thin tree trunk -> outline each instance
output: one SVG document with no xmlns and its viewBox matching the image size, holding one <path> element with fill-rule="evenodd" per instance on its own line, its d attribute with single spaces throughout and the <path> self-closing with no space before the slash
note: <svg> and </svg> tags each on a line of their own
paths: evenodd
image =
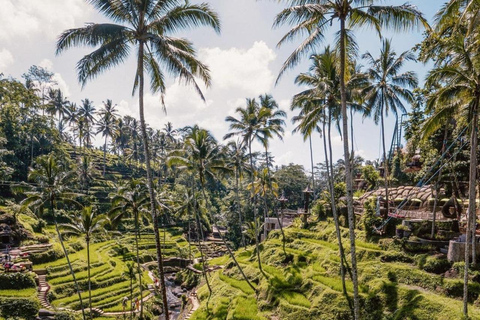
<svg viewBox="0 0 480 320">
<path fill-rule="evenodd" d="M 103 156 L 103 177 L 105 177 L 106 169 L 106 155 L 107 141 L 107 137 L 109 136 L 105 135 L 104 149 Z"/>
<path fill-rule="evenodd" d="M 160 237 L 158 227 L 158 218 L 156 210 L 154 190 L 152 172 L 150 164 L 150 154 L 148 146 L 148 138 L 146 128 L 144 110 L 144 71 L 143 67 L 144 49 L 144 44 L 142 41 L 139 45 L 138 59 L 137 64 L 137 73 L 139 84 L 139 103 L 140 123 L 144 147 L 147 176 L 147 183 L 150 197 L 151 213 L 153 220 L 153 224 L 155 235 L 156 250 L 158 269 L 161 285 L 161 289 L 163 304 L 163 309 L 165 317 L 165 320 L 169 320 L 168 302 L 167 300 L 165 280 L 164 274 L 162 250 L 160 241 Z M 143 22 L 143 17 L 139 20 Z"/>
<path fill-rule="evenodd" d="M 130 319 L 133 320 L 133 278 L 131 278 L 130 283 Z"/>
<path fill-rule="evenodd" d="M 264 202 L 264 228 L 263 226 L 264 242 L 267 238 L 266 223 L 267 213 L 268 215 L 267 191 L 268 187 L 266 190 L 265 185 L 266 184 L 263 184 Z M 269 167 L 268 150 L 266 146 L 265 149 L 265 155 L 267 171 L 267 175 L 268 183 L 270 183 Z"/>
<path fill-rule="evenodd" d="M 381 134 L 383 150 L 384 174 L 385 197 L 385 203 L 386 212 L 384 218 L 385 219 L 387 219 L 389 214 L 389 200 L 388 179 L 388 160 L 386 154 L 385 134 L 384 127 L 384 122 L 383 109 L 382 107 L 381 120 Z"/>
<path fill-rule="evenodd" d="M 82 299 L 81 294 L 76 277 L 74 272 L 69 258 L 68 253 L 65 247 L 59 230 L 55 212 L 53 205 L 53 200 L 50 201 L 50 202 L 52 213 L 54 219 L 55 229 L 60 243 L 68 264 L 70 272 L 72 276 L 79 299 L 80 304 L 82 313 L 83 320 L 86 320 L 86 318 Z"/>
<path fill-rule="evenodd" d="M 354 159 L 354 139 L 353 122 L 353 107 L 351 107 L 350 110 L 350 125 L 351 133 L 350 131 L 351 139 L 351 152 L 350 157 L 353 163 Z M 352 172 L 353 174 L 353 169 Z"/>
<path fill-rule="evenodd" d="M 137 265 L 137 270 L 139 278 L 140 299 L 140 316 L 141 320 L 143 316 L 143 309 L 142 292 L 143 294 L 142 285 L 142 272 L 139 257 L 139 244 L 138 246 L 139 230 L 138 221 L 139 217 L 137 212 L 135 219 L 135 229 L 136 227 L 135 234 L 136 255 Z"/>
<path fill-rule="evenodd" d="M 314 192 L 314 196 L 315 194 L 315 186 L 314 169 L 314 161 L 313 154 L 312 139 L 311 134 L 308 136 L 309 140 L 310 157 L 311 167 L 312 185 L 312 189 Z"/>
<path fill-rule="evenodd" d="M 335 200 L 333 178 L 332 154 L 331 135 L 331 112 L 329 109 L 328 135 L 328 145 L 329 153 L 327 150 L 327 144 L 325 132 L 325 120 L 323 126 L 323 135 L 324 145 L 325 159 L 327 170 L 327 177 L 330 196 L 332 215 L 333 215 L 339 249 L 339 253 L 341 258 L 340 269 L 341 276 L 342 282 L 342 286 L 343 294 L 347 295 L 346 283 L 345 276 L 345 265 L 344 263 L 345 255 L 343 247 L 338 215 Z"/>
<path fill-rule="evenodd" d="M 243 222 L 242 221 L 242 217 L 240 200 L 239 193 L 239 175 L 238 168 L 236 168 L 235 171 L 235 192 L 237 208 L 238 215 L 240 228 L 242 245 L 245 249 L 246 247 L 246 243 L 244 235 L 242 231 Z"/>
<path fill-rule="evenodd" d="M 436 215 L 436 211 L 438 200 L 439 184 L 441 180 L 442 174 L 442 165 L 439 170 L 439 174 L 437 178 L 437 180 L 435 184 L 435 194 L 433 210 L 433 217 L 432 221 L 431 238 L 434 239 L 435 237 L 435 233 Z M 447 135 L 448 135 L 448 125 L 446 125 L 445 128 L 444 135 L 441 152 L 442 156 L 445 151 Z"/>
<path fill-rule="evenodd" d="M 259 268 L 262 274 L 265 274 L 262 268 L 262 267 L 258 242 L 258 225 L 257 216 L 256 197 L 253 186 L 254 186 L 254 174 L 253 157 L 251 149 L 251 145 L 252 141 L 250 139 L 249 144 L 249 154 L 250 158 L 251 176 L 251 194 L 253 209 L 254 218 L 255 232 L 255 244 L 258 262 Z"/>
<path fill-rule="evenodd" d="M 88 236 L 86 240 L 87 250 L 87 263 L 88 283 L 89 301 L 90 319 L 93 319 L 92 310 L 91 291 L 91 283 L 90 264 L 90 250 L 89 246 L 90 244 L 90 240 Z"/>
<path fill-rule="evenodd" d="M 473 106 L 473 117 L 471 129 L 470 146 L 470 158 L 469 181 L 469 204 L 467 216 L 466 238 L 465 249 L 465 258 L 464 279 L 463 308 L 464 316 L 468 319 L 468 277 L 470 254 L 470 246 L 472 239 L 472 230 L 473 220 L 476 214 L 476 177 L 477 155 L 477 125 L 478 121 L 477 108 L 476 102 Z"/>
<path fill-rule="evenodd" d="M 353 185 L 351 171 L 351 166 L 349 154 L 348 133 L 348 124 L 346 100 L 345 75 L 346 69 L 346 56 L 345 43 L 346 39 L 345 18 L 347 17 L 341 17 L 340 54 L 340 73 L 341 109 L 343 128 L 345 169 L 347 193 L 347 205 L 349 225 L 350 245 L 351 245 L 352 277 L 354 296 L 354 320 L 360 320 L 360 315 L 359 298 L 357 272 L 356 250 L 355 241 L 355 219 L 353 207 Z"/>
<path fill-rule="evenodd" d="M 244 279 L 254 292 L 256 292 L 256 288 L 254 287 L 246 276 L 243 270 L 239 264 L 225 239 L 225 238 L 220 231 L 220 230 L 216 222 L 216 220 L 214 216 L 211 212 L 212 212 L 211 207 L 206 195 L 205 188 L 204 184 L 202 182 L 202 191 L 204 199 L 207 204 L 209 213 L 212 221 L 220 236 L 224 245 L 225 245 L 230 256 L 234 262 L 236 266 L 242 275 Z"/>
</svg>

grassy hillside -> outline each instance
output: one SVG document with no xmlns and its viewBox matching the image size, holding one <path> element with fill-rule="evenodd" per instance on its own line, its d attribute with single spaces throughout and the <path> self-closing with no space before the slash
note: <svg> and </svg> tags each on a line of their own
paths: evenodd
<svg viewBox="0 0 480 320">
<path fill-rule="evenodd" d="M 208 290 L 204 284 L 198 291 L 201 307 L 194 313 L 193 320 L 214 319 L 280 319 L 284 320 L 313 319 L 350 319 L 351 315 L 348 301 L 342 292 L 339 264 L 340 260 L 333 224 L 324 221 L 306 230 L 291 227 L 286 230 L 287 240 L 287 253 L 293 257 L 293 262 L 286 264 L 282 263 L 284 256 L 280 234 L 276 232 L 269 235 L 269 239 L 262 245 L 262 257 L 264 276 L 260 273 L 253 247 L 236 251 L 237 258 L 249 278 L 256 284 L 256 294 L 242 279 L 234 264 L 225 256 L 210 262 L 214 264 L 225 264 L 224 269 L 211 274 L 213 294 L 207 311 Z M 448 278 L 444 276 L 445 260 L 440 257 L 434 257 L 420 253 L 404 253 L 400 243 L 386 239 L 376 243 L 366 242 L 362 232 L 358 231 L 357 251 L 358 253 L 362 319 L 462 319 L 462 281 L 459 276 Z M 470 308 L 471 319 L 480 319 L 480 309 L 476 307 L 478 302 L 479 284 L 473 281 L 470 287 L 472 304 Z M 344 247 L 349 251 L 347 229 L 342 229 Z M 450 274 L 461 273 L 461 264 L 455 264 Z M 353 297 L 351 281 L 347 281 L 349 299 Z M 440 274 L 431 273 L 424 270 L 434 271 Z M 426 248 L 416 248 L 420 251 Z"/>
</svg>

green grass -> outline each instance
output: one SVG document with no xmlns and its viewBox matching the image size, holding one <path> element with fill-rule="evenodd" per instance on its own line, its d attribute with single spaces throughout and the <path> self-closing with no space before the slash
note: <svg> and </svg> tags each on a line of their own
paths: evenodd
<svg viewBox="0 0 480 320">
<path fill-rule="evenodd" d="M 30 297 L 36 295 L 37 291 L 35 288 L 27 288 L 29 289 L 15 290 L 0 290 L 0 297 Z"/>
</svg>

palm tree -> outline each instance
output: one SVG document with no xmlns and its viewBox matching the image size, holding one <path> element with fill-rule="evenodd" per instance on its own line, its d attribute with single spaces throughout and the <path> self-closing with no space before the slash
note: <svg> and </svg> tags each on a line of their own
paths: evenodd
<svg viewBox="0 0 480 320">
<path fill-rule="evenodd" d="M 196 82 L 195 76 L 200 77 L 208 86 L 210 82 L 209 69 L 195 58 L 195 50 L 188 40 L 169 36 L 173 32 L 202 25 L 212 27 L 215 31 L 220 32 L 220 23 L 216 13 L 211 10 L 208 4 L 192 4 L 188 2 L 180 4 L 175 0 L 140 0 L 127 3 L 121 0 L 91 0 L 90 2 L 102 13 L 119 24 L 106 23 L 102 24 L 89 24 L 82 28 L 66 30 L 60 37 L 57 43 L 57 54 L 73 46 L 84 45 L 96 48 L 92 53 L 88 54 L 78 62 L 78 69 L 79 79 L 82 85 L 100 73 L 126 60 L 132 46 L 137 50 L 137 64 L 133 92 L 139 89 L 139 109 L 141 128 L 145 154 L 148 187 L 156 240 L 158 265 L 161 281 L 165 314 L 167 320 L 169 319 L 157 218 L 152 171 L 151 170 L 144 111 L 144 101 L 145 71 L 149 73 L 151 81 L 151 88 L 153 92 L 160 92 L 163 98 L 166 88 L 164 72 L 160 68 L 159 61 L 172 74 L 189 84 L 193 84 L 200 96 L 204 99 L 199 87 Z"/>
<path fill-rule="evenodd" d="M 363 59 L 367 60 L 369 67 L 367 71 L 369 83 L 362 91 L 362 96 L 364 97 L 367 108 L 364 114 L 365 117 L 373 115 L 373 120 L 377 125 L 379 121 L 381 125 L 381 135 L 383 151 L 383 159 L 385 186 L 386 202 L 386 219 L 389 212 L 389 194 L 388 190 L 389 168 L 389 161 L 386 154 L 384 118 L 387 116 L 389 111 L 398 118 L 398 112 L 406 113 L 406 109 L 402 101 L 403 100 L 413 104 L 414 98 L 413 93 L 409 89 L 413 89 L 418 86 L 418 80 L 415 72 L 409 71 L 403 73 L 399 73 L 405 62 L 416 59 L 411 51 L 405 51 L 397 56 L 391 45 L 391 40 L 385 39 L 382 43 L 379 57 L 376 59 L 368 52 L 363 55 Z"/>
<path fill-rule="evenodd" d="M 264 142 L 266 134 L 263 126 L 264 122 L 263 120 L 271 111 L 265 108 L 260 108 L 256 100 L 254 99 L 246 99 L 246 104 L 245 108 L 238 107 L 236 111 L 241 117 L 238 119 L 231 116 L 226 117 L 226 121 L 230 123 L 230 130 L 234 131 L 225 135 L 223 139 L 228 139 L 234 136 L 242 136 L 242 142 L 248 146 L 250 162 L 250 167 L 251 183 L 254 184 L 254 178 L 255 170 L 253 162 L 252 144 L 255 139 L 264 145 Z M 257 227 L 256 229 L 257 235 L 255 238 L 255 244 L 259 268 L 262 273 L 263 273 L 258 242 L 258 232 L 259 228 L 258 224 L 257 215 L 256 197 L 252 188 L 251 193 L 252 204 L 254 216 L 254 221 Z"/>
<path fill-rule="evenodd" d="M 209 216 L 215 227 L 219 230 L 216 220 L 213 214 L 209 199 L 206 194 L 206 185 L 207 181 L 217 181 L 220 174 L 228 173 L 230 170 L 225 164 L 221 151 L 215 139 L 210 132 L 195 125 L 195 126 L 187 128 L 187 134 L 185 137 L 185 147 L 186 157 L 171 156 L 169 160 L 170 164 L 178 164 L 190 167 L 197 177 L 197 180 L 200 184 L 202 193 L 208 210 Z M 251 288 L 255 291 L 255 289 L 246 276 L 230 248 L 223 235 L 219 232 L 223 242 L 232 259 L 236 265 L 245 280 Z"/>
<path fill-rule="evenodd" d="M 99 215 L 93 210 L 91 206 L 89 206 L 82 209 L 79 215 L 74 215 L 72 218 L 72 223 L 64 224 L 59 225 L 65 232 L 65 234 L 84 235 L 86 243 L 87 249 L 87 264 L 89 301 L 90 315 L 90 319 L 94 318 L 93 317 L 92 309 L 91 292 L 90 260 L 90 242 L 94 234 L 104 230 L 103 227 L 107 220 L 105 215 Z"/>
<path fill-rule="evenodd" d="M 124 272 L 124 274 L 129 280 L 130 278 L 130 319 L 133 320 L 133 306 L 132 308 L 133 302 L 133 280 L 136 279 L 134 264 L 135 263 L 129 262 L 126 263 L 126 268 Z"/>
<path fill-rule="evenodd" d="M 433 112 L 432 116 L 424 123 L 425 138 L 430 135 L 449 119 L 456 117 L 466 119 L 470 132 L 470 152 L 469 193 L 465 256 L 464 287 L 464 315 L 468 318 L 468 278 L 471 243 L 474 238 L 474 228 L 476 216 L 476 178 L 478 135 L 478 113 L 480 109 L 480 72 L 476 41 L 467 34 L 469 25 L 455 19 L 454 23 L 458 29 L 450 39 L 442 43 L 441 51 L 444 52 L 435 63 L 435 68 L 430 71 L 427 78 L 426 87 L 434 90 L 427 98 L 426 112 Z"/>
<path fill-rule="evenodd" d="M 239 140 L 234 141 L 230 141 L 227 145 L 228 151 L 227 164 L 235 174 L 235 196 L 236 208 L 239 219 L 240 230 L 242 229 L 243 223 L 241 205 L 239 193 L 240 193 L 240 186 L 244 173 L 249 171 L 248 164 L 248 155 L 246 155 L 246 145 Z M 246 247 L 245 237 L 242 231 L 241 236 L 242 245 Z"/>
<path fill-rule="evenodd" d="M 93 126 L 95 122 L 95 113 L 96 109 L 92 102 L 88 98 L 83 100 L 78 112 L 79 121 L 81 121 L 83 126 L 83 139 L 84 147 L 91 148 L 91 141 L 93 134 Z"/>
<path fill-rule="evenodd" d="M 133 216 L 135 227 L 135 245 L 136 249 L 137 271 L 139 278 L 140 297 L 142 295 L 142 275 L 139 254 L 138 240 L 140 237 L 140 224 L 141 218 L 146 212 L 145 208 L 148 206 L 149 201 L 147 193 L 147 189 L 144 181 L 132 179 L 133 180 L 128 181 L 122 186 L 119 187 L 117 191 L 111 195 L 112 201 L 112 207 L 109 213 L 110 219 L 113 225 L 117 225 L 122 220 L 129 214 Z M 140 319 L 143 315 L 143 304 L 140 298 Z"/>
<path fill-rule="evenodd" d="M 280 71 L 279 78 L 283 75 L 285 71 L 293 67 L 299 63 L 302 57 L 310 52 L 323 41 L 327 28 L 335 21 L 339 22 L 340 28 L 337 38 L 339 42 L 340 62 L 339 61 L 342 126 L 344 154 L 346 169 L 347 202 L 351 251 L 354 294 L 354 316 L 356 320 L 360 318 L 355 240 L 353 202 L 353 185 L 349 152 L 347 106 L 346 82 L 347 72 L 347 58 L 348 48 L 355 48 L 352 29 L 368 26 L 373 27 L 379 34 L 382 27 L 391 27 L 396 30 L 406 30 L 423 24 L 428 27 L 427 23 L 421 14 L 414 6 L 407 4 L 396 6 L 387 6 L 375 5 L 376 0 L 339 0 L 335 1 L 323 0 L 287 0 L 289 7 L 280 12 L 273 23 L 276 27 L 286 24 L 294 25 L 280 41 L 279 46 L 298 37 L 307 34 L 307 38 L 301 43 L 287 59 Z"/>
<path fill-rule="evenodd" d="M 265 150 L 265 154 L 267 174 L 267 178 L 270 179 L 270 166 L 268 153 L 269 139 L 275 136 L 282 140 L 283 140 L 283 136 L 285 123 L 284 118 L 286 118 L 286 113 L 282 110 L 279 109 L 278 105 L 271 95 L 266 94 L 259 96 L 259 103 L 261 108 L 270 111 L 265 116 L 263 120 L 263 128 L 265 136 L 263 140 L 263 145 Z M 264 203 L 265 207 L 264 214 L 264 222 L 268 214 L 268 201 L 267 203 L 268 194 L 264 194 Z M 264 237 L 266 240 L 266 228 L 264 228 Z"/>
<path fill-rule="evenodd" d="M 295 130 L 301 132 L 305 136 L 310 135 L 315 131 L 319 132 L 323 137 L 323 141 L 328 185 L 330 200 L 330 205 L 334 221 L 341 260 L 340 269 L 344 294 L 346 294 L 345 271 L 345 267 L 346 263 L 339 222 L 337 208 L 334 194 L 334 181 L 331 134 L 331 127 L 334 119 L 337 123 L 340 115 L 339 77 L 337 65 L 338 58 L 336 54 L 327 46 L 322 54 L 311 56 L 312 64 L 309 69 L 309 73 L 302 73 L 296 77 L 295 83 L 302 86 L 308 86 L 309 88 L 295 95 L 291 106 L 292 110 L 300 108 L 300 112 L 299 116 L 294 117 L 293 121 L 299 123 Z M 322 123 L 322 129 L 318 126 Z"/>
<path fill-rule="evenodd" d="M 45 207 L 49 210 L 50 214 L 53 218 L 57 235 L 71 273 L 81 306 L 83 319 L 86 320 L 85 316 L 81 294 L 68 254 L 63 242 L 63 239 L 58 226 L 56 210 L 59 203 L 75 203 L 74 199 L 80 195 L 70 191 L 69 187 L 74 180 L 75 173 L 68 168 L 65 164 L 60 162 L 51 154 L 37 157 L 36 161 L 36 165 L 29 173 L 29 180 L 35 183 L 35 189 L 26 193 L 27 197 L 21 203 L 22 206 L 29 207 L 34 207 L 42 213 Z"/>
<path fill-rule="evenodd" d="M 61 125 L 63 121 L 64 117 L 68 112 L 69 101 L 64 97 L 62 91 L 59 89 L 54 89 L 50 88 L 48 91 L 48 95 L 49 101 L 47 108 L 47 112 L 54 116 L 58 113 L 58 119 L 57 117 L 59 131 L 62 133 L 62 127 Z"/>
<path fill-rule="evenodd" d="M 100 118 L 97 124 L 97 134 L 100 133 L 105 137 L 104 143 L 103 170 L 103 176 L 105 176 L 106 166 L 107 139 L 113 137 L 116 128 L 117 120 L 118 115 L 115 108 L 116 105 L 113 105 L 112 100 L 108 99 L 107 98 L 107 102 L 103 102 L 103 109 L 99 112 Z"/>
</svg>

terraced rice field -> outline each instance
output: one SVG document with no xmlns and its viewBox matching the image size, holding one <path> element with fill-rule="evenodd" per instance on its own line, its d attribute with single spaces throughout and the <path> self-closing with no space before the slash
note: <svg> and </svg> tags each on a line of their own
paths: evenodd
<svg viewBox="0 0 480 320">
<path fill-rule="evenodd" d="M 126 262 L 132 262 L 136 263 L 134 234 L 127 234 L 112 240 L 91 244 L 90 249 L 92 294 L 92 307 L 101 309 L 106 312 L 118 312 L 123 311 L 122 300 L 126 297 L 130 298 L 130 280 L 126 275 Z M 53 306 L 77 310 L 81 307 L 75 290 L 73 280 L 65 258 L 35 266 L 35 269 L 47 269 L 47 281 L 51 288 L 49 296 Z M 83 249 L 69 255 L 76 278 L 82 290 L 81 295 L 85 305 L 88 299 L 87 249 Z M 167 231 L 165 243 L 163 239 L 163 231 L 161 231 L 163 252 L 166 258 L 188 253 L 188 243 L 177 230 L 173 229 Z M 139 241 L 139 254 L 141 263 L 149 262 L 156 259 L 154 235 L 144 234 Z M 148 271 L 142 269 L 142 283 L 143 287 L 142 296 L 144 297 L 150 293 L 147 286 L 153 282 L 148 275 Z M 133 284 L 133 299 L 140 298 L 140 290 L 138 286 L 138 275 Z M 192 248 L 194 255 L 198 254 L 196 249 Z M 78 239 L 71 239 L 71 242 L 78 241 Z"/>
</svg>

